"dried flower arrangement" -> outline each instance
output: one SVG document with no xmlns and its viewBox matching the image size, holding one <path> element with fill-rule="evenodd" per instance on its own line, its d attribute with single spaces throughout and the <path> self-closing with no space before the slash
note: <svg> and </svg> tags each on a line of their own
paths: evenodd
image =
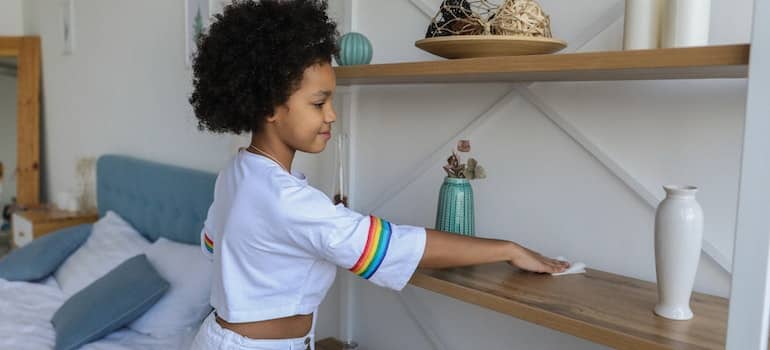
<svg viewBox="0 0 770 350">
<path fill-rule="evenodd" d="M 442 167 L 450 178 L 479 179 L 486 178 L 486 170 L 473 158 L 469 158 L 467 164 L 461 163 L 460 159 L 457 154 L 453 151 L 451 156 L 447 160 L 447 164 Z M 459 140 L 457 146 L 457 151 L 465 153 L 470 152 L 470 140 Z"/>
</svg>

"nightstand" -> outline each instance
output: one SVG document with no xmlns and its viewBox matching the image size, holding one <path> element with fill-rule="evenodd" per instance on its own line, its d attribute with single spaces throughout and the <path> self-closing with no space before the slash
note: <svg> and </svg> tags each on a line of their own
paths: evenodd
<svg viewBox="0 0 770 350">
<path fill-rule="evenodd" d="M 95 222 L 98 218 L 97 212 L 72 212 L 55 209 L 31 209 L 14 213 L 11 220 L 12 226 L 12 239 L 11 244 L 12 248 L 20 247 L 46 234 L 63 228 L 82 224 Z"/>
</svg>

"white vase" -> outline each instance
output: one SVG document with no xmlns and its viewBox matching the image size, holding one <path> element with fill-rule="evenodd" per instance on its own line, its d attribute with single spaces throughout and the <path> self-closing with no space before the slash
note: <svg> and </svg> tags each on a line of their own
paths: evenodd
<svg viewBox="0 0 770 350">
<path fill-rule="evenodd" d="M 703 210 L 695 199 L 696 186 L 684 186 L 668 185 L 663 187 L 668 195 L 658 206 L 655 218 L 655 251 L 658 297 L 658 302 L 653 311 L 658 315 L 672 320 L 687 320 L 693 317 L 689 304 L 691 294 L 700 257 L 703 232 Z"/>
<path fill-rule="evenodd" d="M 663 5 L 662 0 L 626 0 L 625 5 L 623 50 L 648 49 L 654 49 L 659 47 L 660 31 L 661 9 Z"/>
<path fill-rule="evenodd" d="M 667 0 L 662 12 L 661 33 L 661 47 L 666 48 L 694 46 L 706 46 L 709 42 L 709 35 L 711 0 Z"/>
</svg>

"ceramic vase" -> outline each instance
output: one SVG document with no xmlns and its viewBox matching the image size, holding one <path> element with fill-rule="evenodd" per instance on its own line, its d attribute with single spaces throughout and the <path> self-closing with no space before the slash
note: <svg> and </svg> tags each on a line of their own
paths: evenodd
<svg viewBox="0 0 770 350">
<path fill-rule="evenodd" d="M 658 296 L 658 303 L 653 310 L 657 315 L 674 320 L 687 320 L 693 317 L 689 304 L 691 294 L 700 257 L 703 232 L 703 214 L 702 209 L 694 197 L 698 187 L 690 186 L 668 185 L 664 187 L 667 196 L 658 206 L 655 217 L 655 254 Z"/>
<path fill-rule="evenodd" d="M 475 236 L 474 209 L 473 191 L 469 179 L 445 177 L 444 181 L 440 189 L 435 229 L 442 231 L 451 232 L 471 236 Z"/>
<path fill-rule="evenodd" d="M 354 32 L 350 32 L 340 37 L 338 45 L 339 47 L 339 53 L 334 57 L 339 66 L 367 64 L 371 62 L 373 51 L 370 41 L 362 34 Z"/>
</svg>

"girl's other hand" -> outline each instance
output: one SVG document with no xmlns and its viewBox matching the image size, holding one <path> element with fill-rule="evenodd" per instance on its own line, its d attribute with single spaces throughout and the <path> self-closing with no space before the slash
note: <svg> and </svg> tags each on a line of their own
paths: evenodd
<svg viewBox="0 0 770 350">
<path fill-rule="evenodd" d="M 565 271 L 570 265 L 568 262 L 547 258 L 536 252 L 519 245 L 515 245 L 514 252 L 508 263 L 513 266 L 524 270 L 541 273 L 557 273 Z"/>
</svg>

